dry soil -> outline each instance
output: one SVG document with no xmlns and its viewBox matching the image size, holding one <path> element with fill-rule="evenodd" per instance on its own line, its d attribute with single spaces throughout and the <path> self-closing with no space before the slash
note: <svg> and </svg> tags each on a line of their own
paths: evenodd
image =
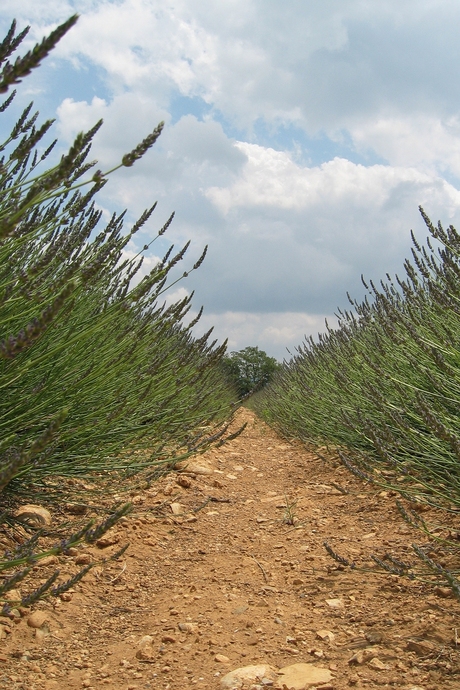
<svg viewBox="0 0 460 690">
<path fill-rule="evenodd" d="M 372 553 L 381 558 L 388 553 L 403 561 L 417 562 L 410 544 L 427 545 L 427 537 L 405 523 L 395 507 L 395 494 L 365 485 L 335 462 L 325 462 L 299 444 L 282 440 L 250 411 L 243 409 L 239 414 L 249 425 L 239 438 L 190 462 L 189 473 L 173 473 L 133 496 L 134 512 L 117 525 L 100 545 L 59 558 L 61 574 L 71 576 L 86 561 L 108 555 L 129 541 L 130 547 L 119 561 L 94 568 L 85 580 L 59 600 L 44 600 L 15 620 L 5 621 L 0 642 L 0 687 L 25 690 L 93 688 L 106 690 L 217 688 L 223 675 L 238 667 L 265 662 L 278 668 L 302 661 L 332 670 L 333 680 L 325 687 L 335 690 L 352 687 L 439 690 L 460 688 L 460 669 L 457 635 L 460 606 L 447 589 L 373 572 Z M 331 559 L 323 547 L 324 541 L 360 567 L 352 571 Z M 37 566 L 34 576 L 42 580 L 57 567 L 53 562 Z M 30 627 L 32 611 L 41 611 L 40 628 Z M 423 517 L 436 521 L 436 511 L 428 511 Z M 150 644 L 138 646 L 145 635 L 150 636 Z"/>
</svg>

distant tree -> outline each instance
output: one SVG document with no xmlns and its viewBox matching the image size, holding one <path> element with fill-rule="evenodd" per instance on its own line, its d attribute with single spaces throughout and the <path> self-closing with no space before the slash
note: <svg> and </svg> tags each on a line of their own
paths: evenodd
<svg viewBox="0 0 460 690">
<path fill-rule="evenodd" d="M 237 352 L 232 352 L 223 358 L 223 366 L 228 377 L 237 389 L 240 396 L 243 396 L 260 389 L 268 383 L 276 372 L 281 366 L 275 358 L 269 356 L 257 347 L 248 347 Z"/>
</svg>

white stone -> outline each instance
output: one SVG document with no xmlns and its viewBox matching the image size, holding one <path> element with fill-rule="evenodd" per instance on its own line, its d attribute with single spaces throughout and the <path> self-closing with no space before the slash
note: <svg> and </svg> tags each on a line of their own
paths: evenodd
<svg viewBox="0 0 460 690">
<path fill-rule="evenodd" d="M 222 690 L 238 690 L 245 684 L 255 683 L 257 681 L 261 681 L 265 679 L 272 681 L 277 680 L 277 671 L 272 667 L 265 664 L 255 665 L 238 668 L 226 674 L 220 681 L 220 686 Z"/>
<path fill-rule="evenodd" d="M 290 690 L 305 690 L 318 684 L 328 683 L 332 678 L 331 672 L 327 669 L 304 663 L 297 663 L 283 668 L 278 671 L 279 677 L 277 688 L 282 689 L 284 684 Z"/>
<path fill-rule="evenodd" d="M 39 505 L 32 504 L 28 504 L 18 508 L 15 514 L 17 520 L 25 523 L 39 526 L 50 525 L 52 521 L 51 514 L 47 509 Z"/>
</svg>

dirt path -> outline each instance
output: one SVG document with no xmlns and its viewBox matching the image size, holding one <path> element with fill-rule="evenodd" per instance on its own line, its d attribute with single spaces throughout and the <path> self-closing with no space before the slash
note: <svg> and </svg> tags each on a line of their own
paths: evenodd
<svg viewBox="0 0 460 690">
<path fill-rule="evenodd" d="M 205 474 L 166 476 L 152 488 L 134 497 L 135 513 L 114 529 L 113 544 L 101 550 L 108 555 L 129 540 L 131 546 L 121 560 L 103 569 L 97 568 L 56 606 L 44 601 L 34 607 L 48 619 L 38 630 L 27 626 L 28 613 L 0 641 L 0 687 L 32 690 L 85 688 L 123 690 L 147 688 L 181 690 L 189 688 L 218 689 L 222 676 L 235 668 L 264 662 L 278 668 L 302 662 L 331 670 L 333 679 L 321 687 L 336 690 L 351 687 L 389 687 L 430 690 L 460 688 L 460 662 L 455 640 L 460 606 L 444 589 L 436 593 L 422 584 L 390 576 L 358 573 L 338 565 L 324 552 L 324 539 L 340 553 L 362 564 L 369 563 L 371 553 L 381 556 L 387 552 L 412 562 L 410 543 L 424 540 L 398 517 L 394 497 L 365 487 L 343 468 L 325 464 L 300 446 L 282 441 L 247 409 L 239 413 L 249 421 L 247 431 L 232 443 L 197 459 Z M 61 558 L 61 573 L 76 573 L 78 556 Z M 173 517 L 170 504 L 179 503 L 185 512 Z M 40 578 L 57 566 L 40 566 Z M 91 547 L 85 554 L 101 553 L 100 549 Z M 142 647 L 138 643 L 145 635 L 151 636 Z"/>
</svg>

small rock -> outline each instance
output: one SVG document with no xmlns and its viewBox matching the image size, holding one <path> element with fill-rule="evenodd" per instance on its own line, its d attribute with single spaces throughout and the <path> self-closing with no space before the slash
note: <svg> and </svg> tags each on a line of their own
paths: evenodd
<svg viewBox="0 0 460 690">
<path fill-rule="evenodd" d="M 184 632 L 188 634 L 196 634 L 198 631 L 198 625 L 194 623 L 189 622 L 185 622 L 183 623 L 178 623 L 178 627 L 181 632 Z"/>
<path fill-rule="evenodd" d="M 41 559 L 36 562 L 35 567 L 43 567 L 56 564 L 59 563 L 59 559 L 55 555 L 51 555 Z"/>
<path fill-rule="evenodd" d="M 73 557 L 78 555 L 78 549 L 74 547 L 70 547 L 65 551 L 65 555 Z"/>
<path fill-rule="evenodd" d="M 176 465 L 176 468 L 185 474 L 205 475 L 209 475 L 213 473 L 212 469 L 204 465 L 196 464 L 194 462 L 182 461 Z"/>
<path fill-rule="evenodd" d="M 232 614 L 239 615 L 246 612 L 248 608 L 248 606 L 246 605 L 242 605 L 233 610 L 232 609 Z"/>
<path fill-rule="evenodd" d="M 154 653 L 153 648 L 146 647 L 142 647 L 142 648 L 136 650 L 135 658 L 139 660 L 139 661 L 148 662 L 152 662 L 154 659 Z"/>
<path fill-rule="evenodd" d="M 75 564 L 80 565 L 86 565 L 90 563 L 91 563 L 92 559 L 91 555 L 86 553 L 85 554 L 81 554 L 76 557 L 75 560 Z"/>
<path fill-rule="evenodd" d="M 379 631 L 373 630 L 369 630 L 371 631 L 366 632 L 365 637 L 368 642 L 372 645 L 381 643 L 383 639 L 383 635 Z"/>
<path fill-rule="evenodd" d="M 17 520 L 26 524 L 34 526 L 46 526 L 50 525 L 52 521 L 51 514 L 47 509 L 39 505 L 32 504 L 28 504 L 17 509 L 15 516 Z"/>
<path fill-rule="evenodd" d="M 114 545 L 118 543 L 120 538 L 116 533 L 109 530 L 106 534 L 96 541 L 96 546 L 101 549 Z"/>
<path fill-rule="evenodd" d="M 215 661 L 219 663 L 226 664 L 230 663 L 230 659 L 226 656 L 222 654 L 216 654 L 214 658 Z"/>
<path fill-rule="evenodd" d="M 300 578 L 295 578 L 293 581 L 293 585 L 298 586 L 305 584 L 304 580 L 303 580 Z"/>
<path fill-rule="evenodd" d="M 453 597 L 453 592 L 451 588 L 449 587 L 436 587 L 434 591 L 436 595 L 442 598 L 449 598 Z"/>
<path fill-rule="evenodd" d="M 72 503 L 70 504 L 66 504 L 65 508 L 66 512 L 67 512 L 74 515 L 82 515 L 86 513 L 89 507 L 85 504 Z"/>
<path fill-rule="evenodd" d="M 70 592 L 65 592 L 60 595 L 60 597 L 61 601 L 65 602 L 69 602 L 72 600 L 73 596 L 74 595 Z"/>
<path fill-rule="evenodd" d="M 252 683 L 260 682 L 264 686 L 270 687 L 277 678 L 276 670 L 272 667 L 265 664 L 238 668 L 230 672 L 223 676 L 220 682 L 220 686 L 222 690 L 238 690 L 244 685 L 248 685 Z"/>
<path fill-rule="evenodd" d="M 406 649 L 409 651 L 413 651 L 419 656 L 427 656 L 432 653 L 435 649 L 435 645 L 431 642 L 427 640 L 415 641 L 417 640 L 410 640 L 407 642 Z"/>
<path fill-rule="evenodd" d="M 303 690 L 321 684 L 325 684 L 332 680 L 332 675 L 329 669 L 318 667 L 311 664 L 297 663 L 283 668 L 278 671 L 280 678 L 276 687 L 281 688 L 285 686 L 292 690 Z"/>
<path fill-rule="evenodd" d="M 3 595 L 4 599 L 9 602 L 17 602 L 21 601 L 22 597 L 20 590 L 16 589 L 12 589 L 8 591 Z"/>
<path fill-rule="evenodd" d="M 374 669 L 377 670 L 389 670 L 390 667 L 382 662 L 378 657 L 375 657 L 369 661 L 368 665 Z"/>
<path fill-rule="evenodd" d="M 335 609 L 339 609 L 344 608 L 344 602 L 342 599 L 338 598 L 336 599 L 328 599 L 326 600 L 326 604 L 331 608 Z"/>
<path fill-rule="evenodd" d="M 335 637 L 334 633 L 328 630 L 320 630 L 316 632 L 316 634 L 317 638 L 321 639 L 321 640 L 330 642 L 331 643 L 334 641 Z"/>
<path fill-rule="evenodd" d="M 8 616 L 13 622 L 17 624 L 19 623 L 21 619 L 21 615 L 20 611 L 16 608 L 13 608 L 9 611 Z"/>
<path fill-rule="evenodd" d="M 149 662 L 153 661 L 155 656 L 153 647 L 152 646 L 154 639 L 151 635 L 145 635 L 139 641 L 137 650 L 135 655 L 138 660 L 145 662 Z"/>
<path fill-rule="evenodd" d="M 170 504 L 170 508 L 173 515 L 180 515 L 184 513 L 184 508 L 181 503 L 176 502 L 174 502 Z"/>
<path fill-rule="evenodd" d="M 177 641 L 175 637 L 172 635 L 168 635 L 170 634 L 162 636 L 162 642 L 165 643 L 174 643 Z"/>
<path fill-rule="evenodd" d="M 43 627 L 43 625 L 49 621 L 49 616 L 46 612 L 41 610 L 37 610 L 30 615 L 27 620 L 27 625 L 32 628 L 38 629 Z"/>
<path fill-rule="evenodd" d="M 192 484 L 192 482 L 190 478 L 186 476 L 180 474 L 176 480 L 177 484 L 183 488 L 190 488 Z"/>
<path fill-rule="evenodd" d="M 357 652 L 349 659 L 348 664 L 353 665 L 361 665 L 369 661 L 376 656 L 377 656 L 377 652 L 374 650 L 364 649 Z"/>
</svg>

